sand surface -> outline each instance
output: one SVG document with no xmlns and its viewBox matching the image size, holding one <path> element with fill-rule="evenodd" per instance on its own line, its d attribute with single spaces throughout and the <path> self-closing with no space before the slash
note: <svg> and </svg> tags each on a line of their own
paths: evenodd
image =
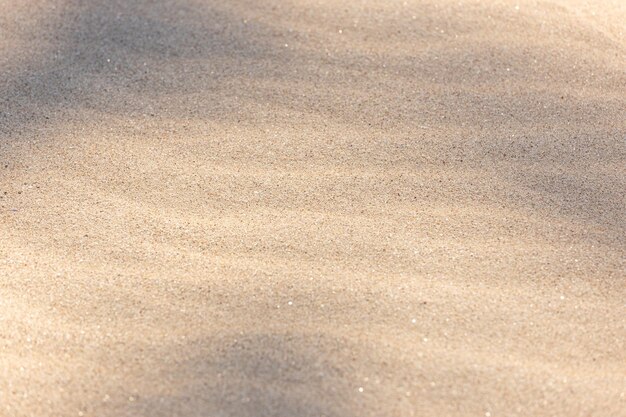
<svg viewBox="0 0 626 417">
<path fill-rule="evenodd" d="M 377 416 L 626 416 L 626 3 L 622 0 L 583 1 L 297 0 L 0 0 L 0 417 Z"/>
</svg>

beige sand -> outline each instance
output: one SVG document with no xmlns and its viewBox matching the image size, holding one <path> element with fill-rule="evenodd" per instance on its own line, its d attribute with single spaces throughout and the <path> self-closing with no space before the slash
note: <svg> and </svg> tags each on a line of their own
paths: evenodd
<svg viewBox="0 0 626 417">
<path fill-rule="evenodd" d="M 0 416 L 163 416 L 626 416 L 626 1 L 543 1 L 259 0 L 255 1 L 165 0 L 0 0 Z"/>
</svg>

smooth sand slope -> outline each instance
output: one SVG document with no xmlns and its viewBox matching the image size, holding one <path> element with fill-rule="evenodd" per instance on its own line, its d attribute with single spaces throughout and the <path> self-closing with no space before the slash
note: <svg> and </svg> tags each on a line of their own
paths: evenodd
<svg viewBox="0 0 626 417">
<path fill-rule="evenodd" d="M 0 0 L 0 417 L 337 416 L 626 416 L 626 3 L 622 1 L 546 1 L 241 0 Z"/>
</svg>

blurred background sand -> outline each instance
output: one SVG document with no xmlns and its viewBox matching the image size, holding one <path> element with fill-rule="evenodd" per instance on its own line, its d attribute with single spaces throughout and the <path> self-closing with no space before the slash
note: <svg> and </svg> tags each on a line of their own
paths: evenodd
<svg viewBox="0 0 626 417">
<path fill-rule="evenodd" d="M 0 0 L 0 416 L 87 416 L 626 416 L 626 3 L 622 1 L 487 1 L 175 0 Z"/>
</svg>

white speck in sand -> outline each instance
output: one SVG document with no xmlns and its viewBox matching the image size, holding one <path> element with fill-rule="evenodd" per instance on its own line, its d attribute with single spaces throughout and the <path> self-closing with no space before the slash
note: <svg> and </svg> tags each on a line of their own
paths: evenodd
<svg viewBox="0 0 626 417">
<path fill-rule="evenodd" d="M 364 389 L 363 387 L 359 387 L 358 390 L 360 393 L 363 393 Z"/>
</svg>

